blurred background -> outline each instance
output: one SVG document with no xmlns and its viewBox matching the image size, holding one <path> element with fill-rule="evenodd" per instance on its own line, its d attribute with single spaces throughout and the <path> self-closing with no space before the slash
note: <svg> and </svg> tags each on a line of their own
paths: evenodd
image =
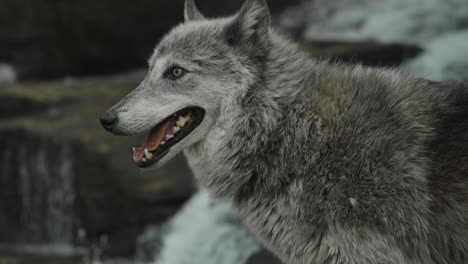
<svg viewBox="0 0 468 264">
<path fill-rule="evenodd" d="M 146 62 L 159 38 L 173 26 L 183 21 L 183 0 L 166 1 L 155 0 L 0 0 L 0 264 L 78 263 L 235 264 L 281 263 L 262 248 L 242 225 L 226 201 L 215 201 L 195 184 L 183 157 L 177 158 L 158 171 L 142 172 L 132 164 L 131 147 L 142 141 L 137 137 L 117 137 L 105 132 L 99 125 L 98 116 L 134 88 L 145 75 Z M 380 67 L 400 67 L 422 77 L 434 80 L 468 79 L 468 0 L 267 0 L 270 6 L 274 26 L 301 43 L 313 56 Z M 206 16 L 220 16 L 234 13 L 244 1 L 222 0 L 196 0 L 198 7 Z"/>
</svg>

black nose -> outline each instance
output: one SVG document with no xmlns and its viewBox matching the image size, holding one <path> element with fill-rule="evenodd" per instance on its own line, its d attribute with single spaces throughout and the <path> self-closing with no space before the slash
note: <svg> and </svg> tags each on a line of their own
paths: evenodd
<svg viewBox="0 0 468 264">
<path fill-rule="evenodd" d="M 100 121 L 102 125 L 106 130 L 111 131 L 113 126 L 116 122 L 117 120 L 117 116 L 115 113 L 108 111 L 106 112 L 104 112 L 100 117 Z"/>
</svg>

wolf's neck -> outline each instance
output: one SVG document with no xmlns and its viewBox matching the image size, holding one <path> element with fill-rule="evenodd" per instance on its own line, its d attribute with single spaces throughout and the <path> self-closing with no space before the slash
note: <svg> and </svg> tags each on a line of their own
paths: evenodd
<svg viewBox="0 0 468 264">
<path fill-rule="evenodd" d="M 265 175 L 265 171 L 259 174 L 258 169 L 269 169 L 273 166 L 268 165 L 267 152 L 276 151 L 275 140 L 280 140 L 279 135 L 281 128 L 280 124 L 285 119 L 285 114 L 306 85 L 311 85 L 304 82 L 304 76 L 310 76 L 315 62 L 295 45 L 275 36 L 269 57 L 265 59 L 263 74 L 258 79 L 253 86 L 245 90 L 240 90 L 230 96 L 222 104 L 218 120 L 206 139 L 186 151 L 189 163 L 194 171 L 196 176 L 200 182 L 218 196 L 225 197 L 234 197 L 249 188 L 259 184 L 263 179 L 259 179 L 258 175 Z M 274 181 L 268 183 L 275 185 Z"/>
<path fill-rule="evenodd" d="M 303 81 L 316 79 L 314 67 L 317 62 L 304 50 L 297 44 L 273 32 L 271 49 L 268 57 L 265 62 L 265 66 L 263 74 L 263 82 L 264 86 L 256 90 L 258 96 L 262 98 L 269 97 L 276 100 L 280 103 L 288 104 L 290 100 L 295 100 L 297 96 L 307 85 L 311 85 Z"/>
</svg>

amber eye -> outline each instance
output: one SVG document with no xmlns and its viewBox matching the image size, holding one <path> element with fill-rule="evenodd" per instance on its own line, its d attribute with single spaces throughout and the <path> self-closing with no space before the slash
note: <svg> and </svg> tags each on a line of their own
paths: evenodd
<svg viewBox="0 0 468 264">
<path fill-rule="evenodd" d="M 166 78 L 172 80 L 176 80 L 184 76 L 187 72 L 186 70 L 180 67 L 176 66 L 172 67 L 171 67 L 166 70 L 163 75 L 165 79 Z"/>
<path fill-rule="evenodd" d="M 178 67 L 176 67 L 172 69 L 172 76 L 175 78 L 179 78 L 184 74 L 184 70 Z"/>
</svg>

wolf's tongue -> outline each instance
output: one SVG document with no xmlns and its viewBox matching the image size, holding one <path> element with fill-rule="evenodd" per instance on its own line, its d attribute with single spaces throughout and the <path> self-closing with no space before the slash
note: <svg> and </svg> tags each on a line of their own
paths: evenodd
<svg viewBox="0 0 468 264">
<path fill-rule="evenodd" d="M 167 134 L 172 134 L 173 128 L 177 120 L 177 116 L 173 116 L 169 119 L 163 122 L 163 124 L 151 129 L 144 143 L 141 147 L 137 147 L 133 148 L 133 158 L 134 162 L 138 163 L 142 161 L 144 157 L 144 153 L 145 147 L 149 152 L 156 150 Z"/>
</svg>

